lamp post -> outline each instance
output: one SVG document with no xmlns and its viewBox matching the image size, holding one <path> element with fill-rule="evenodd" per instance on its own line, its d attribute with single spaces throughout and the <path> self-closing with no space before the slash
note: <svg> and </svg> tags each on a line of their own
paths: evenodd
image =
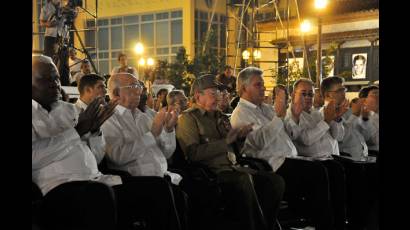
<svg viewBox="0 0 410 230">
<path fill-rule="evenodd" d="M 242 53 L 242 57 L 245 61 L 246 63 L 245 67 L 247 67 L 248 61 L 248 60 L 250 57 L 250 52 L 248 50 L 244 50 Z"/>
<path fill-rule="evenodd" d="M 138 60 L 137 67 L 138 75 L 140 75 L 140 61 L 142 57 L 142 55 L 144 51 L 144 47 L 142 43 L 138 42 L 134 47 L 134 51 L 136 54 L 138 59 L 139 56 L 140 59 Z M 145 65 L 145 61 L 144 59 L 144 63 Z"/>
<path fill-rule="evenodd" d="M 316 75 L 316 83 L 317 87 L 320 87 L 321 77 L 322 73 L 321 75 L 321 61 L 322 63 L 321 56 L 322 58 L 321 51 L 321 42 L 322 24 L 321 11 L 327 6 L 328 2 L 328 0 L 315 0 L 315 7 L 318 11 L 318 26 L 317 45 L 317 56 Z"/>
</svg>

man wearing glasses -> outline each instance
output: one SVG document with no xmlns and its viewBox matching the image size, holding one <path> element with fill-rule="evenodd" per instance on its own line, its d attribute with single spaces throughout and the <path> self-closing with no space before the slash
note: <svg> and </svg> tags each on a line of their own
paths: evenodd
<svg viewBox="0 0 410 230">
<path fill-rule="evenodd" d="M 303 159 L 296 159 L 297 151 L 285 128 L 288 121 L 284 119 L 286 114 L 287 104 L 287 96 L 284 88 L 275 88 L 275 99 L 274 108 L 262 102 L 265 89 L 261 70 L 254 67 L 249 67 L 238 73 L 238 92 L 241 98 L 231 117 L 231 123 L 233 127 L 245 124 L 254 124 L 253 129 L 246 137 L 241 153 L 258 158 L 264 159 L 270 163 L 274 171 L 285 179 L 286 185 L 285 196 L 291 207 L 295 209 L 301 209 L 300 197 L 305 198 L 308 212 L 303 214 L 312 219 L 314 227 L 319 230 L 322 229 L 334 229 L 333 217 L 330 200 L 331 198 L 328 191 L 329 183 L 325 169 L 320 163 Z M 312 104 L 313 92 L 311 91 L 304 91 L 297 96 L 306 98 L 306 101 L 310 100 L 310 107 Z M 303 108 L 301 103 L 291 108 L 293 113 L 300 114 Z"/>
<path fill-rule="evenodd" d="M 152 118 L 138 109 L 139 102 L 143 87 L 135 76 L 129 73 L 117 73 L 110 77 L 108 84 L 108 92 L 111 100 L 118 100 L 118 105 L 114 114 L 106 122 L 102 127 L 104 136 L 106 141 L 106 150 L 108 167 L 113 169 L 127 171 L 133 176 L 154 176 L 164 178 L 169 178 L 174 185 L 178 185 L 182 178 L 180 175 L 168 171 L 167 158 L 171 157 L 176 148 L 175 127 L 177 120 L 179 114 L 175 111 L 167 111 L 167 108 L 163 108 Z M 178 213 L 180 214 L 180 220 L 184 230 L 186 227 L 186 196 L 179 188 L 172 186 Z"/>
<path fill-rule="evenodd" d="M 345 210 L 345 178 L 343 166 L 338 162 L 333 159 L 332 155 L 339 155 L 338 141 L 343 139 L 344 133 L 344 129 L 341 117 L 346 110 L 345 89 L 342 84 L 342 79 L 335 77 L 328 77 L 322 81 L 321 91 L 325 101 L 325 106 L 319 111 L 312 109 L 314 93 L 314 83 L 308 79 L 300 79 L 294 83 L 294 89 L 292 95 L 292 102 L 287 114 L 286 123 L 288 132 L 298 151 L 298 155 L 305 157 L 323 166 L 328 174 L 328 179 L 330 190 L 330 198 L 334 217 L 335 229 L 343 229 L 346 217 Z M 304 109 L 299 110 L 300 106 Z"/>
</svg>

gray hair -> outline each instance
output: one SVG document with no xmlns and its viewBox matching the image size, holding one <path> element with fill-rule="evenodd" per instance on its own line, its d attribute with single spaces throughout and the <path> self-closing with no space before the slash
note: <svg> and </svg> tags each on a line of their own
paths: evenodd
<svg viewBox="0 0 410 230">
<path fill-rule="evenodd" d="M 256 67 L 254 67 L 250 66 L 245 68 L 238 73 L 236 88 L 239 95 L 240 96 L 242 95 L 243 87 L 249 85 L 250 83 L 251 78 L 256 75 L 257 76 L 262 76 L 263 72 L 262 70 Z"/>
<path fill-rule="evenodd" d="M 302 78 L 298 79 L 298 80 L 294 82 L 293 87 L 293 92 L 295 91 L 300 83 L 306 83 L 311 85 L 312 87 L 313 88 L 314 88 L 314 84 L 313 81 L 307 78 Z"/>
<path fill-rule="evenodd" d="M 171 90 L 173 91 L 169 92 L 166 98 L 167 104 L 169 105 L 173 105 L 176 101 L 176 96 L 181 95 L 185 96 L 184 91 L 180 90 Z"/>
</svg>

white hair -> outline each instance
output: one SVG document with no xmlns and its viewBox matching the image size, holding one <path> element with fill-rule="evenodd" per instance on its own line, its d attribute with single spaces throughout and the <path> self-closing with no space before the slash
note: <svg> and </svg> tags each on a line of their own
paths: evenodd
<svg viewBox="0 0 410 230">
<path fill-rule="evenodd" d="M 251 78 L 254 76 L 262 76 L 263 72 L 262 70 L 256 67 L 254 67 L 250 66 L 245 68 L 238 73 L 237 83 L 236 85 L 237 91 L 240 97 L 242 95 L 243 87 L 249 85 L 250 83 Z"/>
</svg>

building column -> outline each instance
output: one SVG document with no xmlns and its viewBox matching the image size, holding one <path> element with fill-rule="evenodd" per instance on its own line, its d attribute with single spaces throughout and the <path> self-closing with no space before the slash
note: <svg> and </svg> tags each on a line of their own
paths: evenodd
<svg viewBox="0 0 410 230">
<path fill-rule="evenodd" d="M 374 73 L 373 69 L 374 51 L 374 46 L 376 39 L 377 38 L 372 38 L 368 40 L 371 44 L 369 53 L 369 57 L 367 58 L 367 62 L 366 67 L 367 69 L 367 65 L 369 67 L 368 70 L 368 78 L 371 83 L 374 80 L 373 71 Z"/>
<path fill-rule="evenodd" d="M 343 46 L 344 41 L 341 41 L 337 43 L 336 55 L 335 59 L 334 68 L 334 74 L 335 76 L 339 74 L 340 74 L 340 69 L 343 69 L 341 68 L 342 62 L 342 58 L 340 53 L 341 49 L 340 51 L 342 44 Z"/>
</svg>

